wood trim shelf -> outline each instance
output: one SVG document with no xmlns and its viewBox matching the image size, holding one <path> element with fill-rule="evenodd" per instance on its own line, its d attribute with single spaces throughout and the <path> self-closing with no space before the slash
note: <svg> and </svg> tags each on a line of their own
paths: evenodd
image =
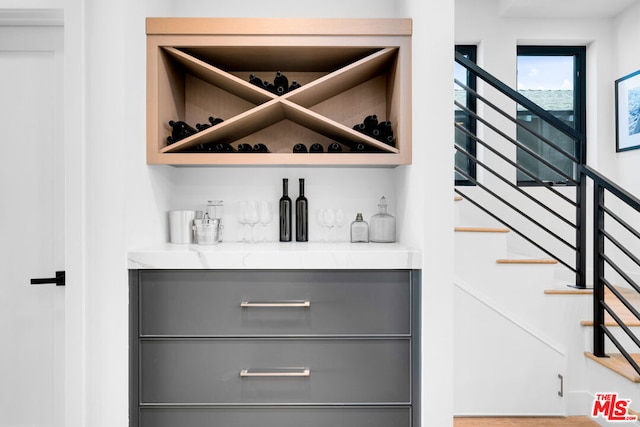
<svg viewBox="0 0 640 427">
<path fill-rule="evenodd" d="M 177 34 L 194 35 L 209 35 L 213 34 L 226 35 L 337 35 L 357 35 L 361 36 L 396 35 L 403 35 L 410 36 L 412 32 L 412 19 L 404 19 L 381 18 L 375 19 L 308 19 L 286 18 L 217 18 L 213 19 L 209 18 L 148 18 L 146 24 L 146 32 L 150 35 Z M 349 25 L 344 25 L 347 20 Z"/>
<path fill-rule="evenodd" d="M 147 18 L 147 163 L 182 165 L 373 165 L 394 166 L 411 163 L 411 19 L 299 19 Z M 280 70 L 292 80 L 299 81 L 303 86 L 280 97 L 248 82 L 248 76 L 253 73 L 264 78 Z M 353 129 L 365 117 L 372 114 L 392 123 L 394 141 L 391 145 Z M 223 118 L 223 122 L 171 144 L 166 137 L 171 135 L 170 121 L 184 121 L 193 127 L 198 123 L 206 123 L 207 117 Z M 265 143 L 270 153 L 223 153 L 196 151 L 199 146 L 219 143 L 230 144 L 234 151 L 240 143 L 248 144 Z M 297 143 L 322 145 L 325 153 L 293 153 L 292 148 Z M 343 153 L 326 153 L 328 146 L 336 142 L 341 145 Z"/>
</svg>

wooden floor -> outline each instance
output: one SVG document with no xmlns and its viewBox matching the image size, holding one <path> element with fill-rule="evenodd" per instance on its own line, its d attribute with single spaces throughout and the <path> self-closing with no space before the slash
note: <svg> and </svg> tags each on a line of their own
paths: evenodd
<svg viewBox="0 0 640 427">
<path fill-rule="evenodd" d="M 541 417 L 493 418 L 456 417 L 454 420 L 454 427 L 595 427 L 599 425 L 588 417 Z"/>
</svg>

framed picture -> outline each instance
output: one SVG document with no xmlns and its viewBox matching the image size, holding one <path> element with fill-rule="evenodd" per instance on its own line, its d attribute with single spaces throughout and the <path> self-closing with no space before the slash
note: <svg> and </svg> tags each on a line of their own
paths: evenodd
<svg viewBox="0 0 640 427">
<path fill-rule="evenodd" d="M 616 121 L 616 152 L 620 152 L 640 148 L 640 70 L 615 81 Z"/>
</svg>

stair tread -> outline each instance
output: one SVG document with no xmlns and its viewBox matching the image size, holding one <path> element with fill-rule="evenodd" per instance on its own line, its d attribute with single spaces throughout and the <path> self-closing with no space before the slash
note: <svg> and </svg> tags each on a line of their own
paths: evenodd
<svg viewBox="0 0 640 427">
<path fill-rule="evenodd" d="M 505 228 L 482 227 L 455 227 L 455 231 L 458 232 L 474 232 L 483 233 L 481 232 L 488 233 L 506 233 L 510 231 L 509 229 Z"/>
<path fill-rule="evenodd" d="M 612 292 L 605 288 L 605 301 L 621 319 L 627 326 L 640 326 L 640 321 L 636 317 Z M 640 309 L 640 294 L 631 289 L 616 287 L 616 288 L 636 309 Z M 611 318 L 612 317 L 605 313 L 605 326 L 618 326 L 617 322 Z M 585 320 L 581 321 L 581 326 L 593 326 L 593 320 Z"/>
<path fill-rule="evenodd" d="M 534 258 L 530 259 L 526 259 L 512 258 L 510 259 L 497 259 L 496 262 L 498 264 L 558 264 L 558 261 L 554 259 L 536 259 Z"/>
<path fill-rule="evenodd" d="M 567 288 L 565 289 L 549 289 L 544 291 L 545 294 L 550 295 L 593 295 L 593 289 L 579 289 Z"/>
<path fill-rule="evenodd" d="M 640 383 L 640 376 L 629 363 L 622 354 L 608 354 L 609 357 L 605 358 L 601 358 L 597 357 L 591 353 L 585 351 L 585 356 L 608 368 L 629 380 L 635 383 Z M 636 362 L 640 364 L 640 354 L 631 354 L 632 359 Z"/>
</svg>

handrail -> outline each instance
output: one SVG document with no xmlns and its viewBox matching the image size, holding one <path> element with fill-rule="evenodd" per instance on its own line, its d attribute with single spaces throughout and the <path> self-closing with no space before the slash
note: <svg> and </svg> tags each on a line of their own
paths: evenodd
<svg viewBox="0 0 640 427">
<path fill-rule="evenodd" d="M 523 125 L 516 119 L 511 116 L 506 112 L 472 89 L 455 79 L 454 78 L 454 83 L 476 98 L 480 100 L 485 104 L 515 124 L 517 127 L 522 129 L 536 138 L 539 139 L 565 157 L 574 162 L 581 162 L 578 158 L 574 156 L 555 144 L 554 142 L 532 130 L 528 127 Z M 460 108 L 467 110 L 466 108 L 461 106 L 458 102 L 454 103 Z"/>
<path fill-rule="evenodd" d="M 523 125 L 514 117 L 474 90 L 454 79 L 454 83 L 471 96 L 526 131 L 542 144 L 553 149 L 572 162 L 574 177 L 570 177 L 546 159 L 518 141 L 520 132 L 515 138 L 470 108 L 454 100 L 455 111 L 480 123 L 489 135 L 479 137 L 474 130 L 467 129 L 462 122 L 454 122 L 455 129 L 469 141 L 479 144 L 498 166 L 477 157 L 475 151 L 456 144 L 455 149 L 470 166 L 488 172 L 481 179 L 456 165 L 453 170 L 483 193 L 489 196 L 510 215 L 515 215 L 542 232 L 528 234 L 513 223 L 513 219 L 501 216 L 470 193 L 455 187 L 455 192 L 494 219 L 502 223 L 532 245 L 552 257 L 576 275 L 575 287 L 586 288 L 586 270 L 593 266 L 593 355 L 605 358 L 605 338 L 609 339 L 636 371 L 640 374 L 640 365 L 633 358 L 629 350 L 605 323 L 605 315 L 609 315 L 636 346 L 640 349 L 640 340 L 605 298 L 605 289 L 640 321 L 640 311 L 607 278 L 611 273 L 631 292 L 640 293 L 640 286 L 624 266 L 630 265 L 635 271 L 640 268 L 640 258 L 627 242 L 640 242 L 640 231 L 623 218 L 635 213 L 640 217 L 640 199 L 586 164 L 585 136 L 491 75 L 461 54 L 455 53 L 457 62 L 511 100 L 521 105 L 548 125 L 568 136 L 578 144 L 575 156 L 567 152 L 547 137 Z M 575 190 L 575 200 L 560 192 L 502 152 L 505 146 L 515 147 L 530 155 L 532 159 L 572 183 Z M 555 200 L 564 202 L 575 211 L 575 223 L 568 220 L 549 205 L 523 190 L 513 182 L 513 176 L 504 175 L 505 165 L 512 171 L 518 171 L 528 176 Z M 587 179 L 593 183 L 592 265 L 587 265 L 586 253 L 587 209 Z M 545 240 L 563 244 L 575 253 L 575 266 L 556 256 L 546 243 L 534 234 L 543 234 Z M 553 218 L 575 233 L 575 246 L 545 224 Z M 529 201 L 530 210 L 507 199 L 510 194 L 518 195 L 520 201 Z M 534 217 L 533 208 L 548 215 L 541 220 Z M 604 203 L 612 196 L 617 202 L 613 207 Z M 496 148 L 493 144 L 496 139 L 504 142 Z M 621 203 L 626 210 L 624 215 L 618 211 Z M 611 222 L 607 217 L 620 227 L 607 227 Z M 626 230 L 623 239 L 615 233 Z M 494 187 L 500 185 L 501 190 L 490 187 L 489 180 Z M 621 256 L 624 262 L 617 262 Z"/>
<path fill-rule="evenodd" d="M 545 110 L 492 75 L 461 54 L 456 52 L 455 57 L 455 61 L 462 65 L 467 69 L 499 91 L 527 109 L 570 137 L 581 140 L 585 139 L 584 135 L 580 132 L 562 121 Z"/>
<path fill-rule="evenodd" d="M 504 132 L 484 119 L 471 112 L 467 109 L 457 102 L 455 102 L 455 105 L 463 109 L 470 114 L 477 120 L 502 137 L 514 145 L 521 149 L 552 170 L 556 173 L 574 184 L 578 183 L 573 177 L 569 176 L 561 170 L 538 154 L 515 139 L 510 137 Z"/>
<path fill-rule="evenodd" d="M 635 196 L 606 177 L 602 174 L 596 171 L 587 165 L 582 165 L 581 168 L 582 172 L 594 180 L 599 182 L 602 186 L 631 207 L 640 212 L 640 199 Z"/>
</svg>

